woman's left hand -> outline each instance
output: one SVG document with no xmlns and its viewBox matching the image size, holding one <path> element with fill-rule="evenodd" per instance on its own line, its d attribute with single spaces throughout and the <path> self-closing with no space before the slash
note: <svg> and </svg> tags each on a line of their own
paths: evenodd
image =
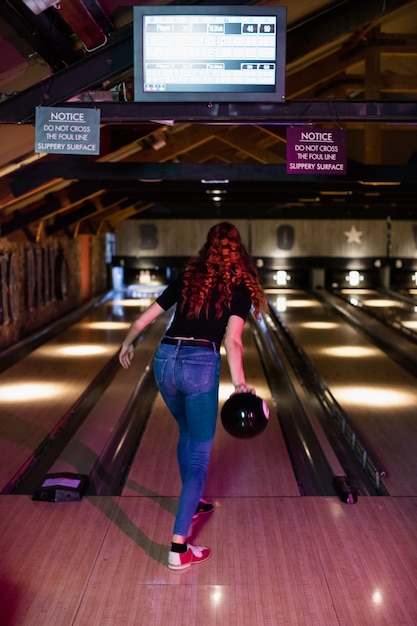
<svg viewBox="0 0 417 626">
<path fill-rule="evenodd" d="M 130 343 L 130 345 L 126 347 L 123 344 L 119 354 L 119 361 L 123 368 L 126 369 L 129 367 L 132 361 L 134 352 L 133 346 Z"/>
</svg>

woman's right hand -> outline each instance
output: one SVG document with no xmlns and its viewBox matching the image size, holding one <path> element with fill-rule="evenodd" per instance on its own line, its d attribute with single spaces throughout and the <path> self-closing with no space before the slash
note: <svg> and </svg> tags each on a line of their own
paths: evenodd
<svg viewBox="0 0 417 626">
<path fill-rule="evenodd" d="M 250 388 L 245 384 L 247 383 L 243 383 L 235 386 L 235 391 L 230 395 L 234 395 L 240 393 L 250 393 L 256 395 L 256 391 L 254 388 Z"/>
</svg>

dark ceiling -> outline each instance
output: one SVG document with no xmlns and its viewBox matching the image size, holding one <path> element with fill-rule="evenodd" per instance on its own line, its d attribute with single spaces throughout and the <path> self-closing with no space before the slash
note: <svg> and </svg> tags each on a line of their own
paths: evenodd
<svg viewBox="0 0 417 626">
<path fill-rule="evenodd" d="M 131 218 L 238 218 L 337 217 L 417 219 L 417 0 L 342 0 L 288 0 L 284 2 L 227 2 L 236 5 L 287 6 L 286 101 L 266 108 L 256 103 L 221 103 L 208 108 L 206 103 L 141 104 L 133 101 L 133 54 L 132 7 L 122 0 L 61 0 L 57 5 L 48 0 L 2 0 L 0 8 L 0 236 L 38 241 L 46 235 L 114 232 L 119 222 Z M 101 110 L 100 156 L 35 154 L 35 108 L 39 106 L 97 107 Z M 296 122 L 328 128 L 345 128 L 347 136 L 347 174 L 342 176 L 287 175 L 286 170 L 286 130 Z M 209 5 L 213 2 L 142 2 L 147 5 Z"/>
</svg>

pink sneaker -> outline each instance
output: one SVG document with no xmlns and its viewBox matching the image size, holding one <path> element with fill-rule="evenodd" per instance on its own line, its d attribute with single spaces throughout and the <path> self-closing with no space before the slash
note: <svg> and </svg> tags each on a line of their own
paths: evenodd
<svg viewBox="0 0 417 626">
<path fill-rule="evenodd" d="M 170 569 L 179 570 L 187 568 L 194 564 L 206 561 L 211 555 L 211 551 L 209 548 L 201 546 L 194 546 L 190 544 L 187 544 L 188 548 L 185 553 L 177 553 L 170 550 L 168 558 L 168 566 Z"/>
</svg>

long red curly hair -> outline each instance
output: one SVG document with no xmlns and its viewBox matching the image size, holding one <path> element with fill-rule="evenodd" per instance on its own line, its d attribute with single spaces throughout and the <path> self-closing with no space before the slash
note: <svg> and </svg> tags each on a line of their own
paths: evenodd
<svg viewBox="0 0 417 626">
<path fill-rule="evenodd" d="M 182 306 L 189 305 L 188 318 L 198 317 L 203 309 L 207 316 L 212 291 L 217 288 L 219 295 L 215 303 L 216 319 L 222 316 L 223 306 L 230 307 L 232 296 L 232 286 L 243 282 L 249 290 L 255 314 L 258 318 L 261 310 L 266 308 L 266 301 L 253 260 L 242 242 L 238 229 L 232 224 L 228 222 L 223 222 L 214 226 L 209 230 L 206 242 L 195 257 L 190 261 L 183 277 L 184 285 L 182 292 L 183 301 Z"/>
</svg>

